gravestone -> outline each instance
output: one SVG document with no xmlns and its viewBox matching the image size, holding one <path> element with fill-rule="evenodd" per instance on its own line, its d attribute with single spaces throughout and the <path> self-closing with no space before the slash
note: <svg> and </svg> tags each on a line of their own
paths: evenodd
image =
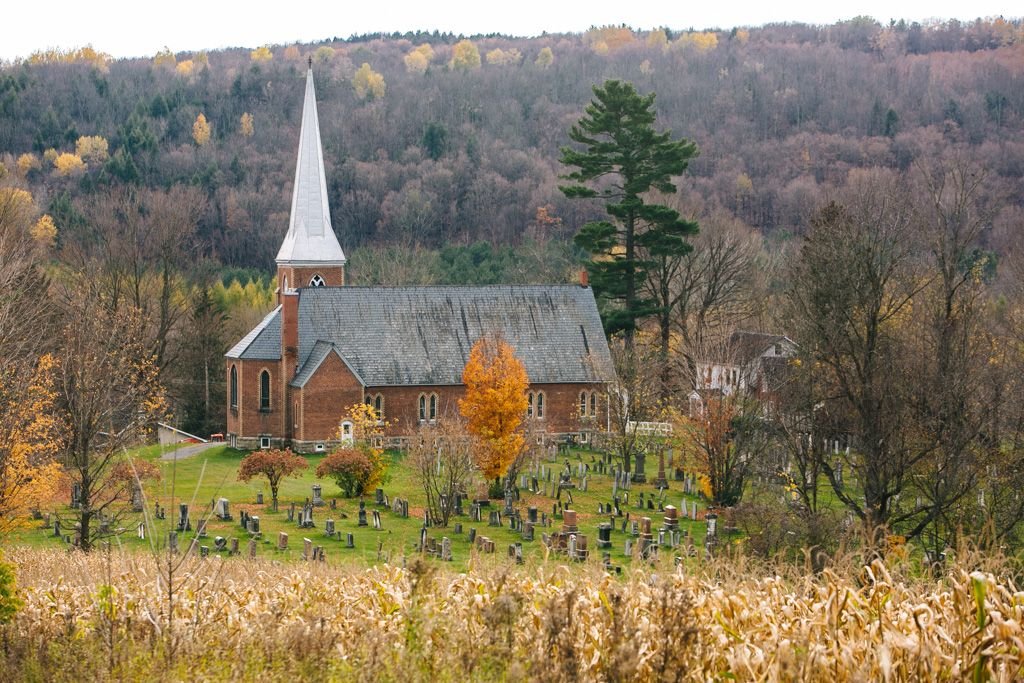
<svg viewBox="0 0 1024 683">
<path fill-rule="evenodd" d="M 337 508 L 337 499 L 331 498 L 329 506 L 330 510 L 336 510 Z"/>
<path fill-rule="evenodd" d="M 302 559 L 308 561 L 314 559 L 312 555 L 312 540 L 308 538 L 303 538 L 303 548 Z"/>
<path fill-rule="evenodd" d="M 373 528 L 378 531 L 382 529 L 381 517 L 379 511 L 373 509 L 372 513 L 373 523 Z"/>
<path fill-rule="evenodd" d="M 279 532 L 277 548 L 279 550 L 286 550 L 288 545 L 288 534 L 282 531 L 283 532 Z"/>
<path fill-rule="evenodd" d="M 294 523 L 295 519 L 295 504 L 291 503 L 288 510 L 287 515 L 287 522 Z"/>
<path fill-rule="evenodd" d="M 140 540 L 145 540 L 146 536 L 146 526 L 144 521 L 140 521 L 137 526 L 137 535 Z"/>
<path fill-rule="evenodd" d="M 250 539 L 248 545 L 248 554 L 250 559 L 255 559 L 257 550 L 257 543 L 255 539 Z"/>
<path fill-rule="evenodd" d="M 455 507 L 454 514 L 457 516 L 464 516 L 464 511 L 462 506 L 463 502 L 463 496 L 457 492 L 455 495 Z"/>
<path fill-rule="evenodd" d="M 363 527 L 367 526 L 367 520 L 365 507 L 365 503 L 361 500 L 359 503 L 358 520 L 358 526 Z"/>
<path fill-rule="evenodd" d="M 197 523 L 197 535 L 201 538 L 207 538 L 206 523 L 206 519 L 200 519 Z"/>
<path fill-rule="evenodd" d="M 239 542 L 237 538 L 233 537 L 229 540 L 229 555 L 234 556 L 239 554 Z"/>
<path fill-rule="evenodd" d="M 216 516 L 223 521 L 229 521 L 232 519 L 229 511 L 229 502 L 227 498 L 219 498 L 216 505 L 215 512 Z"/>
<path fill-rule="evenodd" d="M 354 537 L 352 533 L 346 533 L 346 548 L 350 549 L 354 549 Z"/>
<path fill-rule="evenodd" d="M 179 518 L 177 528 L 178 531 L 191 531 L 191 527 L 188 512 L 188 505 L 183 503 L 179 507 Z"/>
<path fill-rule="evenodd" d="M 385 505 L 384 494 L 384 490 L 381 488 L 375 488 L 375 505 Z"/>
<path fill-rule="evenodd" d="M 300 527 L 305 528 L 314 528 L 315 524 L 313 518 L 313 510 L 314 508 L 312 503 L 308 503 L 304 505 L 301 515 L 300 522 Z"/>
<path fill-rule="evenodd" d="M 144 509 L 144 498 L 142 489 L 140 485 L 137 481 L 134 481 L 132 485 L 132 511 L 136 513 L 141 513 Z"/>
<path fill-rule="evenodd" d="M 479 523 L 481 520 L 481 509 L 479 503 L 474 503 L 471 507 L 471 521 Z"/>
<path fill-rule="evenodd" d="M 476 539 L 476 537 L 477 533 L 475 528 L 470 528 L 468 536 L 468 540 L 470 544 L 473 544 Z"/>
<path fill-rule="evenodd" d="M 706 534 L 707 538 L 712 539 L 716 538 L 717 528 L 717 514 L 711 513 L 706 516 L 707 530 Z"/>
<path fill-rule="evenodd" d="M 335 530 L 335 522 L 332 518 L 325 521 L 325 534 L 329 536 L 333 537 Z"/>
<path fill-rule="evenodd" d="M 573 534 L 578 531 L 577 520 L 577 514 L 575 510 L 567 509 L 563 511 L 563 531 L 566 533 Z"/>
<path fill-rule="evenodd" d="M 598 538 L 597 545 L 600 550 L 611 548 L 612 544 L 611 539 L 612 526 L 608 523 L 602 523 L 598 525 Z"/>
<path fill-rule="evenodd" d="M 463 526 L 461 522 L 456 522 L 454 525 L 453 533 L 461 535 L 463 531 Z"/>
<path fill-rule="evenodd" d="M 248 532 L 255 535 L 260 534 L 260 520 L 259 516 L 252 515 L 248 518 L 249 526 Z"/>
<path fill-rule="evenodd" d="M 422 553 L 426 551 L 428 538 L 426 528 L 421 528 L 418 546 L 418 552 Z"/>
<path fill-rule="evenodd" d="M 199 547 L 200 553 L 200 558 L 208 558 L 210 550 L 209 546 L 203 545 Z"/>
<path fill-rule="evenodd" d="M 226 550 L 227 546 L 227 539 L 221 536 L 216 536 L 214 539 L 214 549 L 218 551 L 222 551 Z"/>
<path fill-rule="evenodd" d="M 59 519 L 53 519 L 53 536 L 57 537 L 61 537 L 61 527 Z"/>
<path fill-rule="evenodd" d="M 534 541 L 534 523 L 527 520 L 523 523 L 522 528 L 522 537 L 524 541 Z"/>
<path fill-rule="evenodd" d="M 248 513 L 246 510 L 242 510 L 239 515 L 240 526 L 244 529 L 248 530 Z"/>
<path fill-rule="evenodd" d="M 264 503 L 264 497 L 262 492 L 257 492 L 256 499 L 256 505 L 263 505 Z"/>
<path fill-rule="evenodd" d="M 168 547 L 172 553 L 178 553 L 178 543 L 177 534 L 174 530 L 168 533 Z"/>
<path fill-rule="evenodd" d="M 443 537 L 441 545 L 441 561 L 452 561 L 451 540 L 447 537 Z"/>
<path fill-rule="evenodd" d="M 319 484 L 313 484 L 312 487 L 312 492 L 313 496 L 312 505 L 319 507 L 320 506 L 324 506 L 325 502 L 322 498 L 322 486 Z"/>
<path fill-rule="evenodd" d="M 500 513 L 496 510 L 491 510 L 489 513 L 489 519 L 488 526 L 495 527 L 501 525 L 500 520 Z"/>
<path fill-rule="evenodd" d="M 536 524 L 538 520 L 538 511 L 537 507 L 530 506 L 527 510 L 527 518 L 530 523 Z"/>
<path fill-rule="evenodd" d="M 522 565 L 524 562 L 523 556 L 522 543 L 517 542 L 513 544 L 513 556 L 517 565 Z"/>
<path fill-rule="evenodd" d="M 78 483 L 74 483 L 72 488 L 71 497 L 70 507 L 73 509 L 79 509 L 81 505 L 81 484 Z"/>
</svg>

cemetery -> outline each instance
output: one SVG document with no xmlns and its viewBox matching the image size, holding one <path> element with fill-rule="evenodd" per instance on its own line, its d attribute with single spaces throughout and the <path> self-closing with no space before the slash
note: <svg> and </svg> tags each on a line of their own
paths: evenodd
<svg viewBox="0 0 1024 683">
<path fill-rule="evenodd" d="M 405 562 L 416 554 L 464 568 L 471 556 L 507 554 L 512 562 L 528 566 L 546 562 L 594 563 L 613 568 L 665 554 L 683 559 L 709 555 L 723 539 L 705 499 L 698 494 L 694 474 L 674 469 L 664 482 L 652 472 L 624 472 L 612 457 L 593 450 L 554 446 L 544 450 L 517 475 L 515 488 L 496 501 L 467 491 L 444 503 L 452 508 L 447 526 L 426 511 L 424 493 L 403 452 L 389 450 L 386 482 L 362 497 L 344 498 L 334 482 L 315 479 L 315 466 L 323 456 L 304 456 L 311 466 L 298 475 L 282 480 L 277 511 L 273 510 L 265 480 L 237 481 L 237 469 L 246 453 L 224 445 L 187 459 L 162 460 L 157 449 L 141 451 L 161 467 L 160 480 L 145 482 L 135 496 L 139 503 L 111 530 L 113 544 L 130 551 L 186 551 L 238 561 L 253 558 L 363 566 Z M 39 547 L 74 547 L 76 531 L 62 526 L 56 515 L 46 514 L 34 525 L 15 532 L 12 542 Z M 76 505 L 73 490 L 67 511 Z"/>
</svg>

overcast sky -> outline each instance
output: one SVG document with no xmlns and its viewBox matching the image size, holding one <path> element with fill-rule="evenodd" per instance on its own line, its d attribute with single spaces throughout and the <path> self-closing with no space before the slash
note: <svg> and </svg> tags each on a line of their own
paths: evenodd
<svg viewBox="0 0 1024 683">
<path fill-rule="evenodd" d="M 591 0 L 584 2 L 564 0 L 431 1 L 313 0 L 218 0 L 202 1 L 102 0 L 14 0 L 5 8 L 0 25 L 0 59 L 10 60 L 49 48 L 70 48 L 88 45 L 117 57 L 149 56 L 166 46 L 175 52 L 313 41 L 379 31 L 437 30 L 468 34 L 497 32 L 528 37 L 547 32 L 582 32 L 592 25 L 625 24 L 641 30 L 664 25 L 672 29 L 750 26 L 773 22 L 829 23 L 859 15 L 872 16 L 886 24 L 891 18 L 922 21 L 931 18 L 968 20 L 981 16 L 1020 16 L 1024 11 L 1021 1 L 995 0 L 863 0 L 849 3 L 814 0 L 783 0 L 751 2 L 720 2 L 676 0 Z"/>
</svg>

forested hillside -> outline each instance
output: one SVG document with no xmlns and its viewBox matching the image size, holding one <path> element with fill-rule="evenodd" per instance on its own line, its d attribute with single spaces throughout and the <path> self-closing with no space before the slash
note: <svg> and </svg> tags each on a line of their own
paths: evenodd
<svg viewBox="0 0 1024 683">
<path fill-rule="evenodd" d="M 38 268 L 72 291 L 87 277 L 116 310 L 125 301 L 146 319 L 146 338 L 184 427 L 201 431 L 222 427 L 222 353 L 271 306 L 273 258 L 287 227 L 307 59 L 314 69 L 333 220 L 355 282 L 412 283 L 552 282 L 570 278 L 584 257 L 570 241 L 583 222 L 604 216 L 599 202 L 569 200 L 559 191 L 560 151 L 597 85 L 611 78 L 629 80 L 642 93 L 656 92 L 657 126 L 695 142 L 700 150 L 673 196 L 659 199 L 701 223 L 702 237 L 738 244 L 748 281 L 721 305 L 740 312 L 729 320 L 747 322 L 771 283 L 763 264 L 808 227 L 810 217 L 845 183 L 851 169 L 881 167 L 903 172 L 950 159 L 988 173 L 976 199 L 993 210 L 977 246 L 1000 257 L 1017 239 L 1024 212 L 1024 32 L 1020 20 L 881 25 L 869 19 L 856 19 L 830 26 L 778 25 L 748 30 L 639 32 L 623 27 L 533 38 L 428 34 L 333 39 L 320 43 L 112 60 L 92 48 L 42 53 L 0 69 L 0 202 L 30 230 L 37 249 L 19 278 L 30 281 Z M 713 243 L 694 252 L 714 254 Z"/>
<path fill-rule="evenodd" d="M 709 207 L 721 207 L 767 234 L 799 232 L 810 210 L 854 167 L 884 166 L 905 169 L 918 160 L 959 151 L 1006 181 L 1011 207 L 1020 207 L 1024 195 L 1024 33 L 1019 23 L 991 22 L 883 26 L 857 18 L 831 27 L 788 25 L 719 33 L 634 32 L 621 28 L 528 39 L 481 37 L 464 44 L 447 35 L 374 37 L 196 55 L 163 53 L 147 60 L 107 61 L 94 53 L 42 54 L 4 69 L 0 78 L 0 150 L 10 171 L 22 170 L 36 199 L 55 216 L 61 242 L 79 239 L 76 203 L 109 186 L 130 183 L 163 189 L 180 182 L 199 187 L 207 200 L 198 225 L 203 251 L 224 265 L 268 270 L 287 222 L 306 57 L 313 57 L 335 228 L 346 249 L 393 244 L 434 248 L 485 241 L 504 246 L 549 236 L 563 239 L 601 208 L 568 201 L 558 192 L 558 150 L 591 95 L 591 86 L 612 77 L 633 81 L 641 92 L 657 92 L 658 123 L 696 142 L 701 151 L 682 187 Z M 54 167 L 54 153 L 74 152 L 81 136 L 100 136 L 108 142 L 107 153 L 85 158 L 86 168 Z M 209 124 L 209 141 L 197 140 L 193 124 L 201 113 Z M 536 221 L 536 209 L 548 205 L 551 221 Z"/>
</svg>

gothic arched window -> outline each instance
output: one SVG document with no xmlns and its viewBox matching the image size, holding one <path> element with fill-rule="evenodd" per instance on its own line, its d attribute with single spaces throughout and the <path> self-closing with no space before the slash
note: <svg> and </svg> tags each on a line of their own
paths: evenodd
<svg viewBox="0 0 1024 683">
<path fill-rule="evenodd" d="M 271 406 L 271 396 L 270 389 L 271 385 L 270 378 L 270 374 L 267 370 L 263 370 L 260 375 L 260 411 L 269 411 Z"/>
<path fill-rule="evenodd" d="M 326 284 L 324 278 L 319 274 L 315 274 L 310 281 L 310 287 L 322 287 Z"/>
<path fill-rule="evenodd" d="M 238 405 L 238 380 L 237 369 L 235 365 L 232 365 L 230 369 L 230 407 L 237 409 Z"/>
</svg>

